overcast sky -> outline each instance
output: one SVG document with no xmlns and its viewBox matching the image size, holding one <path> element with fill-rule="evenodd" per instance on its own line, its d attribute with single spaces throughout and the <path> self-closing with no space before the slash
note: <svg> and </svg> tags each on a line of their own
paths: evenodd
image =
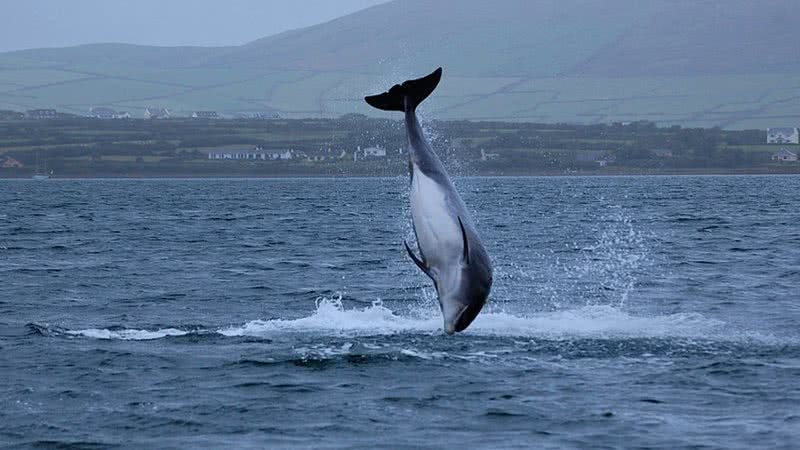
<svg viewBox="0 0 800 450">
<path fill-rule="evenodd" d="M 280 32 L 324 22 L 373 5 L 383 3 L 388 0 L 0 0 L 0 52 L 32 48 L 69 46 L 89 43 L 114 42 L 164 46 L 179 45 L 213 46 L 218 45 L 237 45 Z"/>
</svg>

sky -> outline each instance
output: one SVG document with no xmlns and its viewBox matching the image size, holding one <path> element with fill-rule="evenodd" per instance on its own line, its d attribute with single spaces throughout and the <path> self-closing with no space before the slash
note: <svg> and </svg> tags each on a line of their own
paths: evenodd
<svg viewBox="0 0 800 450">
<path fill-rule="evenodd" d="M 0 52 L 45 47 L 61 47 L 92 43 L 110 42 L 166 46 L 186 45 L 199 46 L 237 45 L 284 31 L 322 23 L 388 0 L 0 0 Z"/>
</svg>

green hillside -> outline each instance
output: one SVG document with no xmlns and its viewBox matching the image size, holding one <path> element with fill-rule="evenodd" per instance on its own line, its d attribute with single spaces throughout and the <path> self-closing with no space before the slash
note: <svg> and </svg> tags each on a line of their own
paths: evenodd
<svg viewBox="0 0 800 450">
<path fill-rule="evenodd" d="M 738 128 L 800 125 L 800 59 L 796 58 L 800 36 L 800 1 L 766 0 L 755 5 L 748 0 L 607 0 L 523 0 L 436 2 L 421 0 L 394 0 L 324 24 L 271 36 L 239 47 L 199 48 L 169 48 L 111 44 L 0 53 L 0 109 L 20 110 L 52 106 L 62 111 L 83 114 L 92 106 L 108 106 L 140 116 L 147 106 L 166 107 L 181 116 L 196 110 L 216 110 L 223 113 L 252 112 L 277 113 L 285 117 L 331 117 L 351 112 L 374 114 L 361 100 L 364 94 L 380 91 L 405 77 L 424 73 L 440 65 L 446 70 L 439 93 L 426 106 L 426 112 L 436 118 L 585 123 L 650 120 L 657 123 Z"/>
</svg>

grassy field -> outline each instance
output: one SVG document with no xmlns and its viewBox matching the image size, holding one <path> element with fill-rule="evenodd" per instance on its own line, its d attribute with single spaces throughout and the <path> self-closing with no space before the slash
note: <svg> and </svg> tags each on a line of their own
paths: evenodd
<svg viewBox="0 0 800 450">
<path fill-rule="evenodd" d="M 664 125 L 721 127 L 733 129 L 800 126 L 800 110 L 796 107 L 800 89 L 800 75 L 783 75 L 742 75 L 690 77 L 583 78 L 579 77 L 513 78 L 450 77 L 445 79 L 435 97 L 423 106 L 429 117 L 447 120 L 454 119 L 583 123 L 604 123 L 645 119 Z M 89 68 L 79 72 L 69 69 L 0 70 L 0 109 L 21 110 L 52 107 L 67 113 L 86 114 L 92 106 L 109 106 L 141 118 L 146 107 L 167 107 L 176 115 L 188 115 L 197 110 L 214 110 L 226 114 L 254 111 L 277 113 L 284 117 L 335 117 L 353 111 L 387 118 L 362 102 L 363 95 L 384 90 L 399 79 L 337 72 L 283 71 L 252 71 L 237 72 L 222 69 L 105 71 Z"/>
</svg>

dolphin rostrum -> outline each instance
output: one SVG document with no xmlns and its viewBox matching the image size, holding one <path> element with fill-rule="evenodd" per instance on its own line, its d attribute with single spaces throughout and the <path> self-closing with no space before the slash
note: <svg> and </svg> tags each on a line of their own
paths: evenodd
<svg viewBox="0 0 800 450">
<path fill-rule="evenodd" d="M 443 165 L 424 136 L 416 114 L 416 107 L 435 90 L 441 78 L 442 69 L 440 68 L 429 75 L 394 86 L 386 93 L 365 97 L 366 102 L 375 108 L 388 111 L 404 111 L 409 146 L 409 169 L 411 178 L 410 199 L 413 225 L 420 255 L 416 256 L 408 244 L 404 242 L 407 252 L 416 265 L 434 281 L 444 321 L 444 329 L 447 334 L 464 331 L 476 317 L 486 302 L 492 285 L 492 267 L 490 259 L 476 230 L 465 205 L 448 176 Z"/>
</svg>

